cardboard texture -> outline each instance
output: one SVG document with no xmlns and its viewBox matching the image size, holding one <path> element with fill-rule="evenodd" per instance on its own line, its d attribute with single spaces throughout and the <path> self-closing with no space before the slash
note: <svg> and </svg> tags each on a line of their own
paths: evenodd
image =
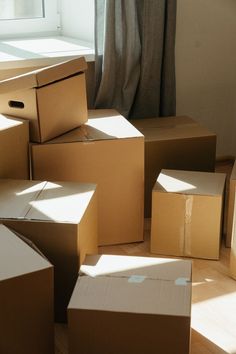
<svg viewBox="0 0 236 354">
<path fill-rule="evenodd" d="M 85 59 L 81 57 L 43 68 L 11 78 L 0 81 L 0 112 L 30 120 L 30 140 L 37 142 L 44 142 L 75 128 L 87 121 L 87 106 L 85 76 L 84 71 L 87 67 Z"/>
<path fill-rule="evenodd" d="M 151 217 L 151 201 L 152 189 L 161 170 L 166 169 L 187 170 L 213 172 L 215 169 L 216 143 L 216 135 L 189 117 L 181 116 L 176 117 L 164 117 L 132 120 L 131 123 L 145 135 L 145 217 Z"/>
<path fill-rule="evenodd" d="M 54 331 L 53 308 L 53 266 L 18 237 L 4 225 L 0 225 L 0 312 L 1 316 L 0 325 L 0 352 L 6 354 L 54 354 Z"/>
<path fill-rule="evenodd" d="M 0 218 L 1 222 L 30 239 L 43 253 L 55 267 L 55 315 L 56 321 L 66 321 L 66 309 L 77 278 L 79 267 L 87 254 L 97 253 L 97 211 L 96 186 L 92 184 L 83 184 L 68 182 L 54 182 L 56 183 L 34 181 L 16 180 L 0 180 Z"/>
<path fill-rule="evenodd" d="M 141 354 L 148 352 L 150 354 L 159 353 L 166 354 L 189 354 L 190 336 L 191 296 L 191 262 L 185 260 L 105 255 L 87 256 L 80 270 L 80 274 L 68 307 L 68 338 L 70 354 L 82 353 L 93 354 L 103 354 L 105 349 L 106 353 L 121 354 L 128 354 L 132 353 Z"/>
<path fill-rule="evenodd" d="M 213 173 L 189 171 L 166 170 L 162 170 L 153 189 L 152 196 L 151 246 L 151 252 L 156 254 L 182 256 L 211 259 L 218 259 L 220 245 L 224 195 L 224 188 L 226 175 L 222 173 Z"/>
<path fill-rule="evenodd" d="M 98 183 L 98 223 L 99 245 L 126 243 L 139 241 L 143 240 L 144 159 L 144 137 L 128 121 L 114 110 L 94 110 L 89 112 L 89 119 L 86 124 L 45 144 L 32 144 L 31 150 L 32 158 L 32 171 L 33 179 L 60 180 Z"/>
<path fill-rule="evenodd" d="M 226 237 L 225 241 L 226 247 L 231 247 L 232 238 L 233 222 L 234 213 L 235 201 L 236 181 L 236 162 L 235 162 L 230 176 L 229 187 L 228 199 L 227 208 L 227 216 L 226 233 Z"/>
<path fill-rule="evenodd" d="M 28 152 L 29 136 L 29 126 L 27 121 L 0 114 L 0 178 L 4 178 L 29 179 L 29 156 Z"/>
</svg>

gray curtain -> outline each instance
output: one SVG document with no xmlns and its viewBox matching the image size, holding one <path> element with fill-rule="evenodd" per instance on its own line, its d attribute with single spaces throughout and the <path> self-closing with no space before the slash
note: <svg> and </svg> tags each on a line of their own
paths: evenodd
<svg viewBox="0 0 236 354">
<path fill-rule="evenodd" d="M 176 0 L 95 0 L 95 87 L 94 108 L 115 108 L 127 118 L 139 118 L 175 115 L 175 57 L 174 53 L 175 41 L 176 13 Z"/>
</svg>

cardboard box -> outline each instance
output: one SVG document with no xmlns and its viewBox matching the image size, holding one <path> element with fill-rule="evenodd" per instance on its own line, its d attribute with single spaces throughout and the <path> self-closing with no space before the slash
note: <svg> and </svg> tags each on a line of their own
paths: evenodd
<svg viewBox="0 0 236 354">
<path fill-rule="evenodd" d="M 0 178 L 4 178 L 29 179 L 29 156 L 28 152 L 29 146 L 29 127 L 27 121 L 15 118 L 0 114 Z"/>
<path fill-rule="evenodd" d="M 98 232 L 100 245 L 126 243 L 139 241 L 143 240 L 144 159 L 144 137 L 128 121 L 114 110 L 94 110 L 89 112 L 89 118 L 88 123 L 72 131 L 45 144 L 32 144 L 32 171 L 33 179 L 50 180 L 61 180 L 98 183 Z"/>
<path fill-rule="evenodd" d="M 225 241 L 226 247 L 231 247 L 232 236 L 233 226 L 234 209 L 235 205 L 235 201 L 236 183 L 236 162 L 235 162 L 230 176 L 229 185 L 228 199 L 227 208 L 227 215 L 226 234 L 226 239 Z"/>
<path fill-rule="evenodd" d="M 31 141 L 42 142 L 49 140 L 79 126 L 87 121 L 87 107 L 85 77 L 84 70 L 88 67 L 83 57 L 39 69 L 11 78 L 0 81 L 0 112 L 14 116 L 30 120 L 30 137 Z"/>
<path fill-rule="evenodd" d="M 163 169 L 169 169 L 199 171 L 213 172 L 215 168 L 216 142 L 216 135 L 189 117 L 181 116 L 176 117 L 167 117 L 131 120 L 131 123 L 145 135 L 145 217 L 151 217 L 151 201 L 152 189 L 160 172 Z"/>
<path fill-rule="evenodd" d="M 0 221 L 9 227 L 30 239 L 45 255 L 55 267 L 55 316 L 57 321 L 66 321 L 66 309 L 77 278 L 80 265 L 83 261 L 86 254 L 90 254 L 97 253 L 97 210 L 96 189 L 95 185 L 66 182 L 57 182 L 53 183 L 36 181 L 14 180 L 0 180 Z"/>
<path fill-rule="evenodd" d="M 151 242 L 151 252 L 164 255 L 185 256 L 210 259 L 219 259 L 219 248 L 220 244 L 224 196 L 225 174 L 221 173 L 214 173 L 187 171 L 169 170 L 162 170 L 153 189 L 152 198 Z"/>
<path fill-rule="evenodd" d="M 68 331 L 69 353 L 103 354 L 105 349 L 105 353 L 120 354 L 142 354 L 146 353 L 153 354 L 159 353 L 164 354 L 189 354 L 190 336 L 191 296 L 191 262 L 185 260 L 105 255 L 86 257 L 85 263 L 81 267 L 80 274 L 68 307 Z"/>
<path fill-rule="evenodd" d="M 54 332 L 53 309 L 53 268 L 51 264 L 19 238 L 11 231 L 3 225 L 0 225 L 0 315 L 1 313 L 0 328 L 1 337 L 0 344 L 0 352 L 7 354 L 43 354 L 54 354 Z"/>
</svg>

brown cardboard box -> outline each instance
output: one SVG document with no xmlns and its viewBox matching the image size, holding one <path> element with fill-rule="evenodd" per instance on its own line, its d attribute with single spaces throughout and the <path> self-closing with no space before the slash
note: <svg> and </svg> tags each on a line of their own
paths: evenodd
<svg viewBox="0 0 236 354">
<path fill-rule="evenodd" d="M 29 127 L 27 121 L 15 118 L 0 114 L 0 178 L 4 178 L 29 179 L 29 158 L 28 154 L 29 134 Z"/>
<path fill-rule="evenodd" d="M 226 247 L 231 247 L 232 235 L 233 224 L 233 220 L 235 201 L 236 181 L 236 162 L 235 162 L 230 176 L 229 187 L 228 199 L 227 210 L 227 216 L 226 233 L 226 237 L 225 244 L 226 242 Z"/>
<path fill-rule="evenodd" d="M 87 254 L 97 253 L 97 202 L 96 198 L 95 185 L 89 184 L 83 184 L 68 182 L 57 182 L 53 183 L 36 181 L 14 180 L 0 180 L 0 220 L 9 227 L 30 239 L 45 255 L 55 267 L 55 313 L 57 322 L 66 320 L 66 309 L 77 278 L 79 267 Z"/>
<path fill-rule="evenodd" d="M 42 142 L 49 140 L 79 126 L 87 121 L 87 106 L 85 80 L 84 70 L 88 67 L 83 57 L 71 60 L 43 68 L 11 78 L 0 81 L 0 112 L 14 116 L 24 118 L 30 120 L 30 137 L 31 141 Z"/>
<path fill-rule="evenodd" d="M 151 244 L 151 252 L 164 255 L 186 256 L 211 259 L 218 259 L 221 234 L 222 212 L 224 196 L 225 174 L 221 173 L 214 173 L 187 171 L 166 170 L 162 170 L 153 189 L 152 198 Z"/>
<path fill-rule="evenodd" d="M 100 245 L 134 242 L 143 240 L 143 215 L 144 171 L 144 137 L 128 121 L 114 110 L 95 110 L 89 112 L 89 118 L 88 123 L 72 131 L 45 144 L 32 144 L 32 171 L 33 179 L 50 180 L 64 180 L 94 183 L 98 183 L 98 229 Z"/>
<path fill-rule="evenodd" d="M 177 117 L 168 117 L 132 120 L 131 123 L 145 135 L 145 217 L 151 217 L 151 199 L 152 189 L 162 168 L 169 169 L 187 170 L 198 171 L 205 171 L 209 172 L 214 171 L 215 167 L 216 141 L 216 135 L 189 117 L 181 116 Z"/>
<path fill-rule="evenodd" d="M 48 261 L 36 252 L 7 228 L 3 225 L 0 225 L 0 312 L 1 316 L 0 325 L 0 352 L 6 354 L 54 354 L 54 332 L 53 309 L 53 267 Z"/>
<path fill-rule="evenodd" d="M 105 353 L 120 354 L 142 354 L 146 353 L 151 354 L 159 353 L 164 354 L 189 354 L 190 338 L 191 294 L 191 262 L 185 260 L 105 255 L 86 257 L 85 263 L 81 267 L 80 274 L 68 307 L 68 331 L 69 353 L 103 354 L 105 349 Z"/>
</svg>

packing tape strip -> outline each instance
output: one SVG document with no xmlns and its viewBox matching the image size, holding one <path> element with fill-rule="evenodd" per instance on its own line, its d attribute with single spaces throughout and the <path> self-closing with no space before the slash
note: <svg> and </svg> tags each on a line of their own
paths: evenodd
<svg viewBox="0 0 236 354">
<path fill-rule="evenodd" d="M 175 281 L 175 285 L 180 286 L 187 286 L 190 281 L 190 280 L 189 278 L 179 277 L 181 278 L 177 278 Z"/>
<path fill-rule="evenodd" d="M 129 283 L 141 283 L 148 277 L 141 275 L 133 275 L 129 277 L 128 280 Z"/>
<path fill-rule="evenodd" d="M 193 200 L 193 196 L 189 195 L 185 195 L 185 211 L 184 230 L 184 241 L 183 254 L 187 256 L 191 256 L 191 226 L 192 218 Z"/>
</svg>

